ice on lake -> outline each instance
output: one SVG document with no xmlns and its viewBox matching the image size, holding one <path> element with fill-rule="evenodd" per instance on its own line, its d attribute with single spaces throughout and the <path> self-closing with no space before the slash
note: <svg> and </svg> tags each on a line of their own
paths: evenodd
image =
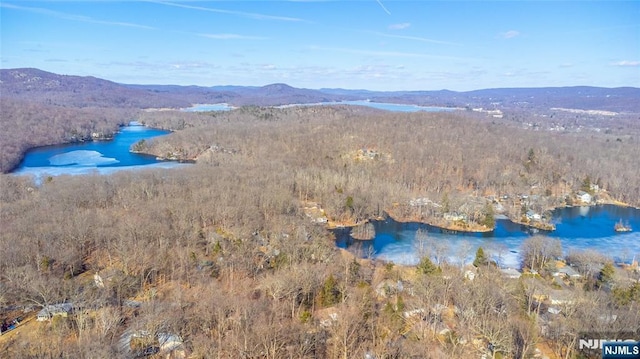
<svg viewBox="0 0 640 359">
<path fill-rule="evenodd" d="M 85 150 L 78 150 L 55 155 L 49 158 L 49 163 L 53 166 L 70 166 L 72 165 L 85 167 L 89 166 L 92 167 L 112 165 L 120 162 L 117 159 L 103 156 L 103 154 L 97 151 Z"/>
</svg>

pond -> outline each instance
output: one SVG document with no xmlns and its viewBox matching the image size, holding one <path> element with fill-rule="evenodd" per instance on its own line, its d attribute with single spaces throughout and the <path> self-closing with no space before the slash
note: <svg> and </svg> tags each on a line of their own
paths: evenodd
<svg viewBox="0 0 640 359">
<path fill-rule="evenodd" d="M 45 176 L 93 174 L 91 173 L 107 174 L 115 171 L 157 167 L 168 168 L 188 165 L 174 162 L 163 162 L 150 155 L 138 154 L 130 152 L 130 147 L 136 142 L 168 134 L 171 132 L 146 127 L 132 121 L 129 126 L 123 126 L 111 141 L 95 141 L 39 147 L 29 150 L 18 168 L 11 173 L 18 175 L 33 175 L 37 180 Z"/>
<path fill-rule="evenodd" d="M 433 255 L 437 253 L 451 263 L 459 263 L 463 259 L 468 264 L 472 262 L 478 247 L 483 247 L 501 267 L 518 268 L 520 263 L 520 247 L 527 238 L 535 234 L 560 239 L 565 254 L 573 250 L 594 250 L 611 257 L 615 260 L 630 263 L 633 259 L 640 260 L 640 210 L 634 208 L 609 205 L 601 205 L 589 207 L 571 207 L 555 209 L 552 221 L 556 226 L 556 230 L 551 232 L 536 231 L 528 227 L 516 224 L 506 219 L 497 219 L 495 231 L 484 233 L 454 233 L 424 224 L 412 223 L 401 223 L 389 218 L 385 220 L 373 222 L 376 230 L 375 238 L 370 241 L 360 241 L 352 239 L 349 235 L 349 229 L 342 229 L 335 232 L 337 245 L 357 252 L 362 255 L 372 254 L 376 258 L 392 261 L 399 264 L 413 265 L 419 261 L 419 254 L 422 248 Z M 630 232 L 615 232 L 614 227 L 620 220 L 634 230 Z M 416 234 L 419 228 L 427 235 L 418 236 L 422 240 L 416 240 Z"/>
</svg>

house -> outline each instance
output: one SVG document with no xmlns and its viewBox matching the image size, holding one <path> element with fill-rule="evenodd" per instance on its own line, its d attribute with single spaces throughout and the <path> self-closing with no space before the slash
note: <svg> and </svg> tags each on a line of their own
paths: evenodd
<svg viewBox="0 0 640 359">
<path fill-rule="evenodd" d="M 577 272 L 577 271 L 572 268 L 568 266 L 563 266 L 565 267 L 560 268 L 555 272 L 553 274 L 554 277 L 562 276 L 572 278 L 578 278 L 582 276 Z"/>
<path fill-rule="evenodd" d="M 549 303 L 553 306 L 566 306 L 575 304 L 575 296 L 569 291 L 557 290 L 553 290 L 548 294 Z"/>
<path fill-rule="evenodd" d="M 539 221 L 542 219 L 541 215 L 537 213 L 532 210 L 528 210 L 526 213 L 526 217 L 530 220 Z"/>
<path fill-rule="evenodd" d="M 46 321 L 51 319 L 57 316 L 66 317 L 73 312 L 73 307 L 71 303 L 60 303 L 58 304 L 48 305 L 41 310 L 37 315 L 36 320 L 39 321 Z"/>
<path fill-rule="evenodd" d="M 454 221 L 452 222 L 461 221 L 466 221 L 466 217 L 467 216 L 456 213 L 445 213 L 444 215 L 444 219 L 448 221 Z"/>
<path fill-rule="evenodd" d="M 123 333 L 118 342 L 119 350 L 128 357 L 132 357 L 141 358 L 158 354 L 154 357 L 177 358 L 186 358 L 187 354 L 181 337 L 173 333 L 167 332 L 158 332 L 156 333 L 145 330 L 128 330 Z"/>
<path fill-rule="evenodd" d="M 577 197 L 578 199 L 584 203 L 591 203 L 592 199 L 592 195 L 584 191 L 579 191 Z"/>
</svg>

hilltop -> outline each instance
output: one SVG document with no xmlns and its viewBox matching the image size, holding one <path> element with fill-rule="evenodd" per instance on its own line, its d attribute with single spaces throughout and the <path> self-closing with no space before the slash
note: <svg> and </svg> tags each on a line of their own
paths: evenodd
<svg viewBox="0 0 640 359">
<path fill-rule="evenodd" d="M 90 76 L 82 76 L 60 75 L 32 68 L 21 68 L 17 69 L 0 69 L 0 88 L 3 98 L 26 101 L 58 106 L 83 108 L 88 107 L 148 108 L 153 107 L 179 107 L 188 106 L 190 103 L 147 91 L 138 90 L 109 81 Z"/>
</svg>

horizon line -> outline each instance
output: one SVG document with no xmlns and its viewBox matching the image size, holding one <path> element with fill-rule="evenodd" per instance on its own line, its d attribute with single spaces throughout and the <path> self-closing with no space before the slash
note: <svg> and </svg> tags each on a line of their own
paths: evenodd
<svg viewBox="0 0 640 359">
<path fill-rule="evenodd" d="M 282 82 L 267 83 L 262 85 L 248 85 L 226 84 L 203 85 L 189 84 L 163 83 L 131 83 L 121 82 L 94 75 L 80 75 L 65 73 L 56 73 L 34 67 L 5 68 L 0 66 L 0 71 L 23 70 L 36 70 L 60 76 L 91 77 L 121 85 L 154 86 L 200 87 L 203 88 L 224 87 L 228 86 L 237 87 L 246 87 L 259 88 L 274 85 L 285 85 L 297 89 L 314 90 L 318 91 L 327 90 L 338 90 L 355 91 L 378 92 L 382 93 L 387 92 L 435 92 L 446 91 L 460 93 L 488 90 L 510 90 L 533 89 L 575 88 L 584 87 L 589 88 L 612 89 L 636 89 L 640 90 L 640 86 L 638 87 L 629 85 L 625 86 L 615 86 L 615 87 L 591 85 L 583 85 L 541 86 L 527 86 L 515 87 L 511 86 L 505 87 L 487 87 L 477 88 L 470 90 L 451 90 L 446 88 L 436 89 L 418 89 L 388 90 L 372 90 L 365 88 L 325 87 L 298 87 Z"/>
</svg>

